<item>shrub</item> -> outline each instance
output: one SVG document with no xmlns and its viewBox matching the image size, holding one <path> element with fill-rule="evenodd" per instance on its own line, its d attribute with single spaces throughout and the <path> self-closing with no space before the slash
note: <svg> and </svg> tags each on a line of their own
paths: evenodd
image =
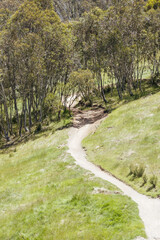
<svg viewBox="0 0 160 240">
<path fill-rule="evenodd" d="M 146 5 L 146 9 L 147 11 L 151 9 L 155 9 L 155 10 L 159 8 L 160 8 L 160 0 L 149 0 Z"/>
<path fill-rule="evenodd" d="M 80 69 L 78 71 L 74 71 L 70 74 L 69 81 L 70 85 L 71 83 L 72 89 L 75 89 L 77 93 L 77 95 L 80 95 L 85 103 L 88 102 L 90 103 L 90 106 L 92 106 L 92 98 L 95 84 L 95 80 L 93 75 L 91 71 L 88 69 L 84 70 Z"/>
<path fill-rule="evenodd" d="M 63 109 L 63 108 L 60 97 L 55 94 L 51 93 L 47 94 L 44 105 L 44 116 L 45 114 L 44 118 L 45 116 L 49 116 L 51 117 Z M 59 86 L 58 86 L 59 88 L 61 87 Z"/>
</svg>

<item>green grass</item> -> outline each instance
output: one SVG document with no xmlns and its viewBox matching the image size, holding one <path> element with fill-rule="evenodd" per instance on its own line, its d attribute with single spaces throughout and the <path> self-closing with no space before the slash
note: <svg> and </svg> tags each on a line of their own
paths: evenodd
<svg viewBox="0 0 160 240">
<path fill-rule="evenodd" d="M 83 170 L 74 164 L 73 160 L 67 152 L 66 142 L 68 137 L 67 135 L 68 129 L 59 130 L 55 131 L 58 127 L 54 126 L 54 131 L 48 130 L 37 135 L 32 139 L 27 142 L 7 150 L 0 153 L 0 239 L 7 240 L 40 240 L 44 239 L 57 240 L 76 240 L 80 239 L 89 240 L 99 240 L 103 239 L 112 240 L 132 240 L 137 236 L 145 236 L 143 224 L 138 215 L 137 205 L 129 198 L 120 194 L 114 194 L 116 187 L 106 182 L 96 178 L 91 174 Z M 110 193 L 106 194 L 92 194 L 95 187 L 105 188 Z"/>
<path fill-rule="evenodd" d="M 160 93 L 157 93 L 123 105 L 111 113 L 105 121 L 103 122 L 95 133 L 91 135 L 82 142 L 87 151 L 89 160 L 102 167 L 130 185 L 140 192 L 155 197 L 160 195 Z M 142 177 L 138 177 L 131 174 L 129 176 L 130 168 L 134 169 L 139 166 L 145 169 L 145 173 L 147 177 L 147 182 L 145 185 Z M 158 182 L 156 188 L 153 189 L 149 179 L 153 176 L 158 177 Z"/>
</svg>

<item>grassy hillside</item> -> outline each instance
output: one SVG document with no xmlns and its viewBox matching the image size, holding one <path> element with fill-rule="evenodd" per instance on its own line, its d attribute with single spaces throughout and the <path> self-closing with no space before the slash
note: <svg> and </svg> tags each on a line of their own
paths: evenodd
<svg viewBox="0 0 160 240">
<path fill-rule="evenodd" d="M 6 240 L 9 239 L 17 240 L 24 239 L 35 240 L 46 239 L 67 240 L 76 239 L 99 240 L 103 239 L 112 240 L 132 240 L 137 236 L 145 236 L 143 225 L 138 215 L 138 210 L 136 204 L 127 197 L 120 194 L 115 194 L 117 188 L 110 184 L 94 177 L 94 176 L 75 165 L 73 160 L 67 152 L 66 142 L 68 137 L 67 135 L 68 129 L 54 132 L 50 130 L 35 136 L 35 138 L 12 149 L 0 153 L 0 226 L 0 239 Z M 94 188 L 106 188 L 105 194 L 100 192 L 94 193 Z"/>
<path fill-rule="evenodd" d="M 83 144 L 87 150 L 89 160 L 105 169 L 135 188 L 136 189 L 141 192 L 153 196 L 160 196 L 160 121 L 160 93 L 158 93 L 153 95 L 131 102 L 120 107 L 111 113 L 108 117 L 101 125 L 96 132 L 84 140 Z"/>
</svg>

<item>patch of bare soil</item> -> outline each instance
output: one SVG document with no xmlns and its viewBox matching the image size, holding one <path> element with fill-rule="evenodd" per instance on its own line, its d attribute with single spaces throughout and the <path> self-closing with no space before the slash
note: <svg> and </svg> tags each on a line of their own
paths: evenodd
<svg viewBox="0 0 160 240">
<path fill-rule="evenodd" d="M 75 108 L 72 108 L 72 111 L 74 115 L 73 123 L 73 127 L 78 128 L 79 128 L 87 124 L 91 124 L 95 122 L 100 119 L 101 119 L 108 115 L 105 113 L 103 108 L 99 108 L 95 106 L 91 110 L 85 111 L 80 110 Z"/>
</svg>

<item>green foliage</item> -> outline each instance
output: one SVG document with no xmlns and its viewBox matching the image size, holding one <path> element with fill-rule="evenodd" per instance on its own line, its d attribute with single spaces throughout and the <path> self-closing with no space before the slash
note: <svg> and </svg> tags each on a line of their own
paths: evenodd
<svg viewBox="0 0 160 240">
<path fill-rule="evenodd" d="M 160 8 L 160 0 L 148 0 L 146 6 L 147 11 L 148 10 L 152 9 L 152 8 L 156 10 L 156 9 Z"/>
<path fill-rule="evenodd" d="M 60 110 L 61 108 L 62 110 L 62 105 L 60 99 L 57 95 L 52 93 L 48 93 L 46 98 L 45 99 L 45 104 L 44 102 L 45 106 L 44 107 L 46 111 L 46 114 L 49 113 L 53 114 Z"/>
<path fill-rule="evenodd" d="M 8 139 L 8 135 L 12 134 L 13 124 L 20 136 L 23 132 L 23 129 L 31 131 L 32 126 L 38 122 L 42 122 L 47 114 L 58 114 L 58 118 L 60 118 L 60 111 L 62 108 L 61 98 L 64 93 L 60 89 L 57 93 L 58 86 L 67 77 L 72 62 L 71 57 L 71 36 L 70 31 L 65 24 L 61 22 L 58 16 L 53 9 L 51 1 L 47 0 L 38 1 L 34 0 L 27 0 L 22 4 L 12 16 L 10 16 L 6 22 L 5 30 L 1 32 L 0 39 L 1 49 L 0 53 L 1 59 L 0 68 L 2 68 L 3 77 L 2 80 L 3 82 L 0 91 L 4 91 L 0 99 L 2 120 L 4 127 L 2 132 L 6 132 L 6 139 Z M 56 96 L 51 99 L 50 93 Z M 12 109 L 12 104 L 14 101 L 14 109 Z M 22 103 L 19 106 L 18 102 Z M 51 104 L 52 101 L 56 101 L 55 102 Z M 11 93 L 7 90 L 10 89 Z M 11 114 L 9 115 L 9 110 Z"/>
<path fill-rule="evenodd" d="M 5 25 L 10 15 L 9 10 L 8 9 L 0 8 L 0 30 L 2 30 L 4 25 Z"/>
<path fill-rule="evenodd" d="M 145 2 L 141 1 L 117 1 L 105 11 L 95 6 L 102 6 L 99 1 L 81 1 L 81 4 L 85 3 L 86 10 L 91 8 L 91 11 L 87 11 L 79 20 L 67 23 L 63 23 L 54 10 L 53 5 L 57 7 L 58 3 L 51 0 L 27 0 L 19 5 L 17 1 L 13 15 L 5 6 L 11 3 L 7 0 L 0 11 L 0 23 L 3 29 L 0 34 L 0 68 L 2 72 L 0 91 L 0 124 L 4 126 L 2 130 L 7 141 L 13 133 L 21 136 L 23 132 L 31 131 L 32 127 L 38 122 L 42 123 L 45 117 L 50 114 L 61 116 L 62 106 L 70 108 L 73 102 L 76 98 L 81 97 L 85 106 L 92 106 L 94 92 L 101 96 L 106 106 L 109 101 L 105 98 L 106 76 L 112 84 L 112 88 L 108 88 L 108 92 L 113 92 L 113 86 L 116 86 L 118 97 L 122 100 L 128 92 L 131 97 L 137 97 L 137 91 L 143 92 L 142 83 L 143 77 L 151 78 L 153 84 L 159 85 L 159 71 L 160 67 L 159 60 L 159 39 L 160 31 L 159 10 L 144 11 Z M 72 5 L 78 8 L 83 7 L 76 1 L 65 0 L 64 5 L 73 10 Z M 68 103 L 69 97 L 71 101 Z"/>
<path fill-rule="evenodd" d="M 81 69 L 75 72 L 72 72 L 69 79 L 70 84 L 76 89 L 77 93 L 77 95 L 80 95 L 85 102 L 89 101 L 92 104 L 93 91 L 95 86 L 94 85 L 94 80 L 93 75 L 91 71 L 87 69 L 88 70 L 81 70 Z"/>
<path fill-rule="evenodd" d="M 48 10 L 53 9 L 53 0 L 27 0 L 31 2 L 33 1 L 37 3 L 36 4 L 40 5 L 42 9 L 47 10 L 45 9 L 50 9 Z"/>
<path fill-rule="evenodd" d="M 97 80 L 98 86 L 104 100 L 103 87 L 104 89 L 104 82 L 101 78 L 101 74 L 102 72 L 110 77 L 115 82 L 119 98 L 122 99 L 127 91 L 132 96 L 135 89 L 143 90 L 141 86 L 145 71 L 150 72 L 150 76 L 153 76 L 159 72 L 159 33 L 160 25 L 159 16 L 160 16 L 158 11 L 151 11 L 146 13 L 144 10 L 145 5 L 143 1 L 121 1 L 116 3 L 106 11 L 96 8 L 85 14 L 83 18 L 76 24 L 74 24 L 74 29 L 76 37 L 76 49 L 79 53 L 83 66 L 88 68 L 93 71 Z"/>
</svg>

